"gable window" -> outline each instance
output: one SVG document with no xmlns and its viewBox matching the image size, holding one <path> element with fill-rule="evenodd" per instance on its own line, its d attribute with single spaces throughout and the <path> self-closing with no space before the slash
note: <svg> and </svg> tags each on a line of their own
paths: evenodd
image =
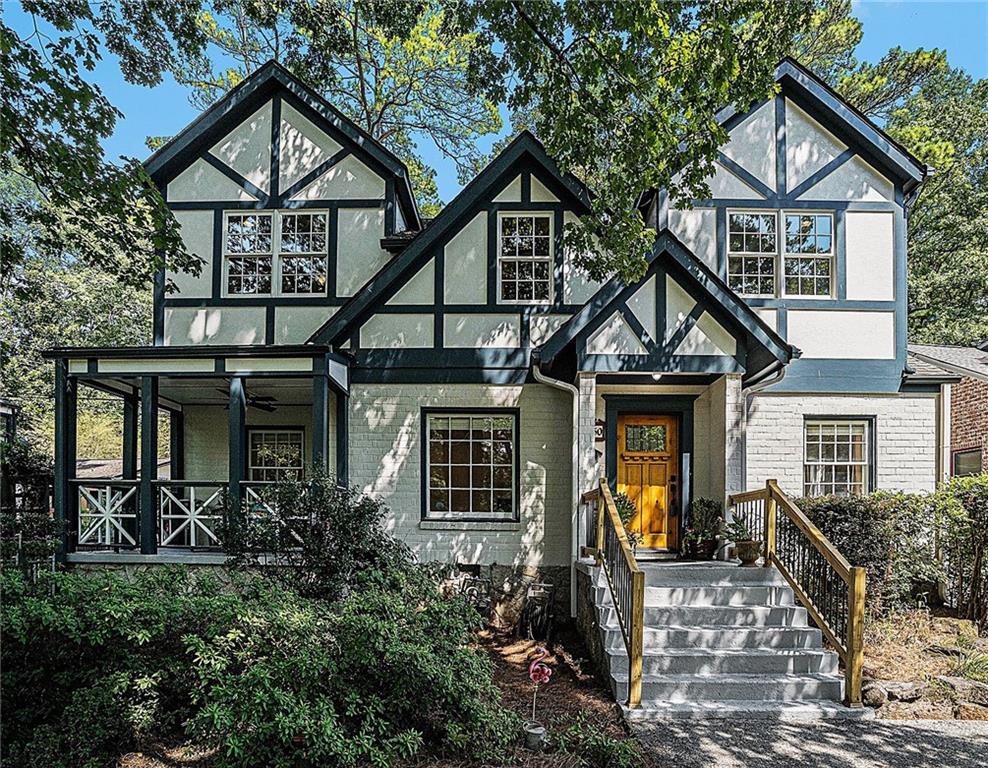
<svg viewBox="0 0 988 768">
<path fill-rule="evenodd" d="M 775 266 L 777 250 L 777 230 L 775 213 L 731 212 L 728 218 L 728 284 L 738 294 L 753 296 L 775 296 Z"/>
<path fill-rule="evenodd" d="M 829 214 L 810 213 L 806 214 L 785 214 L 784 293 L 790 296 L 830 296 L 832 292 L 833 254 L 833 217 Z"/>
<path fill-rule="evenodd" d="M 443 411 L 424 413 L 427 446 L 425 456 L 425 477 L 427 482 L 424 515 L 425 519 L 467 520 L 499 520 L 508 521 L 517 519 L 517 479 L 518 435 L 517 414 L 511 411 L 480 413 Z"/>
<path fill-rule="evenodd" d="M 870 492 L 874 473 L 872 446 L 872 422 L 868 419 L 807 419 L 804 426 L 804 482 L 803 495 L 810 497 L 829 495 L 847 496 L 864 494 Z"/>
<path fill-rule="evenodd" d="M 231 295 L 309 295 L 325 293 L 328 255 L 328 216 L 326 212 L 291 212 L 240 213 L 228 212 L 225 219 L 224 256 L 226 275 L 226 294 Z"/>
<path fill-rule="evenodd" d="M 225 258 L 227 267 L 227 291 L 231 294 L 267 294 L 271 292 L 273 259 L 272 254 L 273 232 L 273 214 L 236 214 L 230 213 L 226 219 Z"/>
<path fill-rule="evenodd" d="M 304 471 L 304 432 L 300 429 L 250 429 L 249 435 L 248 480 L 258 482 L 271 482 L 301 479 Z"/>
<path fill-rule="evenodd" d="M 505 214 L 499 215 L 498 252 L 498 264 L 499 296 L 501 303 L 547 303 L 551 302 L 552 280 L 552 214 Z"/>
</svg>

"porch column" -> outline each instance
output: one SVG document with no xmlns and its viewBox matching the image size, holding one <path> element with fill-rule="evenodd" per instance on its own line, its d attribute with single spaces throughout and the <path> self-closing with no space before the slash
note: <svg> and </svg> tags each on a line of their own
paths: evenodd
<svg viewBox="0 0 988 768">
<path fill-rule="evenodd" d="M 158 378 L 153 376 L 141 376 L 141 407 L 140 430 L 141 435 L 140 480 L 140 548 L 142 554 L 157 554 L 157 541 L 156 488 L 153 483 L 157 479 L 158 405 Z"/>
<path fill-rule="evenodd" d="M 66 554 L 74 550 L 74 543 L 78 532 L 76 488 L 69 483 L 76 475 L 76 435 L 77 379 L 69 376 L 67 359 L 57 359 L 55 363 L 55 446 L 54 469 L 54 497 L 53 501 L 56 519 L 60 525 L 61 544 L 58 556 L 63 562 Z"/>
<path fill-rule="evenodd" d="M 244 479 L 246 463 L 246 401 L 242 377 L 234 377 L 230 380 L 229 395 L 229 475 L 228 479 L 230 502 L 234 510 L 239 510 L 241 502 L 241 484 Z"/>
<path fill-rule="evenodd" d="M 313 447 L 312 458 L 314 471 L 324 475 L 328 469 L 327 456 L 328 452 L 329 408 L 329 379 L 325 374 L 317 373 L 313 377 L 312 424 L 312 435 Z"/>
<path fill-rule="evenodd" d="M 138 413 L 139 409 L 137 394 L 124 395 L 123 402 L 123 409 L 122 464 L 122 478 L 127 479 L 137 479 L 137 473 Z"/>
<path fill-rule="evenodd" d="M 349 395 L 337 390 L 336 395 L 336 474 L 338 486 L 349 486 L 349 467 L 348 463 L 349 441 Z"/>
<path fill-rule="evenodd" d="M 184 414 L 180 411 L 170 411 L 169 429 L 170 447 L 170 480 L 185 480 L 184 443 Z"/>
</svg>

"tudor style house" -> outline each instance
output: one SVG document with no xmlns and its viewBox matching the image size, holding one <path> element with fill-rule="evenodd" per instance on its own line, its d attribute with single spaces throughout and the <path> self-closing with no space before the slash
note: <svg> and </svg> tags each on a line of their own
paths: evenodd
<svg viewBox="0 0 988 768">
<path fill-rule="evenodd" d="M 726 109 L 720 117 L 731 138 L 718 155 L 709 198 L 678 207 L 663 190 L 643 190 L 639 209 L 657 234 L 646 272 L 637 283 L 588 281 L 561 243 L 564 226 L 589 211 L 589 192 L 578 179 L 562 173 L 532 134 L 519 135 L 431 221 L 420 217 L 403 163 L 288 72 L 271 62 L 253 74 L 150 158 L 145 166 L 174 212 L 188 248 L 203 260 L 200 274 L 161 274 L 155 286 L 153 347 L 56 349 L 56 509 L 66 522 L 65 558 L 125 562 L 222 558 L 215 527 L 222 493 L 256 504 L 262 484 L 319 467 L 388 503 L 388 527 L 423 559 L 498 566 L 504 574 L 538 573 L 576 601 L 575 564 L 607 514 L 581 515 L 587 491 L 623 491 L 635 502 L 642 551 L 679 550 L 691 499 L 725 502 L 772 479 L 785 496 L 860 494 L 879 489 L 930 490 L 948 470 L 949 414 L 943 407 L 944 378 L 907 365 L 905 220 L 926 168 L 795 61 L 777 67 L 778 95 L 741 113 Z M 80 385 L 120 395 L 124 407 L 123 479 L 75 479 L 75 396 Z M 616 692 L 635 689 L 633 618 L 615 592 L 620 635 L 600 602 L 599 630 L 630 655 L 610 664 Z M 823 650 L 807 650 L 811 682 L 780 697 L 838 698 Z M 795 649 L 820 643 L 785 595 L 778 633 L 792 632 Z M 170 479 L 157 480 L 157 416 L 171 416 Z M 774 582 L 753 586 L 756 600 L 789 588 Z M 649 696 L 674 701 L 682 692 L 648 687 Z"/>
</svg>

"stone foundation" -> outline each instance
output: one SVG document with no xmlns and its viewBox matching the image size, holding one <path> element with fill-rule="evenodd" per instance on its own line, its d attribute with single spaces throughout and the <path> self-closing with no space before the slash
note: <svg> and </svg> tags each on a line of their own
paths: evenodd
<svg viewBox="0 0 988 768">
<path fill-rule="evenodd" d="M 577 614 L 576 618 L 577 628 L 586 645 L 591 660 L 598 675 L 604 680 L 610 680 L 610 672 L 607 658 L 603 645 L 595 601 L 594 572 L 593 566 L 581 562 L 576 569 L 577 597 Z"/>
</svg>

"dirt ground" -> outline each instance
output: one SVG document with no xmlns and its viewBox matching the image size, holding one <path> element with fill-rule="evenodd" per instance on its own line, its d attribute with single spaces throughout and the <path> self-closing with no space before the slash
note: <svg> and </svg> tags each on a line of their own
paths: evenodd
<svg viewBox="0 0 988 768">
<path fill-rule="evenodd" d="M 585 647 L 575 628 L 565 626 L 558 630 L 548 650 L 551 654 L 545 661 L 554 670 L 550 682 L 540 687 L 536 714 L 539 721 L 550 726 L 556 722 L 567 724 L 578 715 L 583 715 L 617 739 L 630 738 L 620 718 L 620 710 L 594 672 Z M 478 634 L 478 643 L 495 664 L 495 682 L 501 690 L 503 704 L 527 720 L 531 715 L 533 686 L 526 673 L 537 644 L 530 640 L 486 630 Z M 146 751 L 124 755 L 118 763 L 119 768 L 210 768 L 210 754 L 184 744 L 151 745 Z M 483 765 L 475 762 L 425 757 L 407 766 L 417 768 L 496 768 L 501 765 L 525 768 L 575 768 L 579 763 L 569 755 L 534 754 L 525 750 L 519 743 L 501 762 Z"/>
</svg>

